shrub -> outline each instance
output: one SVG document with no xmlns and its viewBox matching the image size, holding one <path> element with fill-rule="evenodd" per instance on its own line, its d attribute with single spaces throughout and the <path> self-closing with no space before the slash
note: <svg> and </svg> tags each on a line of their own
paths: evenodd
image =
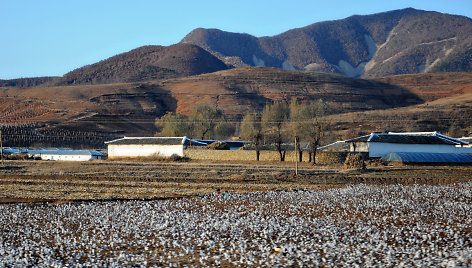
<svg viewBox="0 0 472 268">
<path fill-rule="evenodd" d="M 345 168 L 350 169 L 355 169 L 362 170 L 366 169 L 366 166 L 363 157 L 360 155 L 362 154 L 348 154 L 344 163 Z"/>
<path fill-rule="evenodd" d="M 183 156 L 185 157 L 180 156 L 176 154 L 172 154 L 169 158 L 170 161 L 178 162 L 179 161 L 188 161 L 189 159 L 190 158 Z"/>
</svg>

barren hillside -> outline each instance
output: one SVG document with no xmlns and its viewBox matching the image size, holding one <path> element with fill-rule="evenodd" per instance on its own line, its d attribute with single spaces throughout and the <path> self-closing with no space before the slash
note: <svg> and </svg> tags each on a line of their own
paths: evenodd
<svg viewBox="0 0 472 268">
<path fill-rule="evenodd" d="M 452 124 L 462 128 L 470 127 L 470 124 L 472 73 L 445 73 L 398 76 L 392 76 L 374 80 L 358 79 L 334 74 L 300 71 L 289 71 L 276 68 L 258 67 L 246 67 L 226 70 L 214 73 L 167 80 L 154 80 L 146 82 L 23 88 L 6 87 L 0 88 L 0 120 L 5 130 L 7 146 L 29 146 L 34 144 L 71 146 L 75 144 L 101 146 L 105 140 L 124 135 L 132 136 L 153 135 L 157 130 L 154 125 L 154 120 L 170 111 L 178 111 L 186 114 L 192 105 L 203 103 L 211 104 L 224 111 L 228 119 L 235 124 L 248 111 L 262 109 L 265 104 L 274 100 L 283 100 L 290 101 L 293 97 L 303 101 L 324 99 L 339 116 L 333 123 L 337 133 L 332 137 L 344 136 L 351 132 L 416 129 L 421 130 L 448 130 Z M 455 122 L 450 118 L 458 118 Z"/>
</svg>

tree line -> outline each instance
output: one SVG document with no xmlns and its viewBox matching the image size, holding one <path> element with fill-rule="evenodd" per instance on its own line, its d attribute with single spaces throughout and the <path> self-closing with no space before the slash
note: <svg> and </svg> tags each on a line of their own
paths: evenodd
<svg viewBox="0 0 472 268">
<path fill-rule="evenodd" d="M 301 162 L 303 152 L 302 143 L 308 144 L 309 162 L 315 163 L 316 153 L 322 139 L 328 128 L 329 123 L 325 117 L 329 112 L 329 108 L 323 100 L 302 103 L 295 99 L 288 101 L 278 101 L 267 104 L 262 111 L 251 111 L 245 114 L 239 124 L 239 136 L 243 139 L 251 142 L 256 153 L 256 160 L 259 161 L 262 148 L 270 145 L 277 150 L 281 161 L 285 161 L 286 143 L 295 143 L 299 162 Z M 230 128 L 223 112 L 217 108 L 207 105 L 192 106 L 190 112 L 187 116 L 177 112 L 170 112 L 156 120 L 156 125 L 160 130 L 157 136 L 187 136 L 202 139 L 217 139 L 229 137 Z"/>
</svg>

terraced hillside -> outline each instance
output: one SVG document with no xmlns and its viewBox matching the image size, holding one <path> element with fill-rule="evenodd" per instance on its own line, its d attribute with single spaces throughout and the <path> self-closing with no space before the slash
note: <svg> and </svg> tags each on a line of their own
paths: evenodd
<svg viewBox="0 0 472 268">
<path fill-rule="evenodd" d="M 146 82 L 23 88 L 9 87 L 0 88 L 0 122 L 5 126 L 16 126 L 11 134 L 16 143 L 10 146 L 29 146 L 36 144 L 52 145 L 62 140 L 57 146 L 75 146 L 78 142 L 66 145 L 68 134 L 85 137 L 76 139 L 84 142 L 84 146 L 88 144 L 86 137 L 102 137 L 93 141 L 94 147 L 108 139 L 125 135 L 130 136 L 152 136 L 157 130 L 154 124 L 156 118 L 170 111 L 175 112 L 188 113 L 192 105 L 206 103 L 223 110 L 230 123 L 236 124 L 248 110 L 261 110 L 265 104 L 275 100 L 291 101 L 292 97 L 306 102 L 321 99 L 327 102 L 335 114 L 346 114 L 345 119 L 333 122 L 340 134 L 333 135 L 333 140 L 345 135 L 345 130 L 360 128 L 361 131 L 406 130 L 418 118 L 425 124 L 416 124 L 417 130 L 447 132 L 452 124 L 465 129 L 470 126 L 470 120 L 451 121 L 449 114 L 468 116 L 471 105 L 469 98 L 472 81 L 472 73 L 447 73 L 393 76 L 371 80 L 352 78 L 340 75 L 314 72 L 286 70 L 264 67 L 244 67 L 190 77 L 162 80 L 151 80 Z M 408 120 L 397 120 L 390 125 L 391 119 L 382 120 L 381 114 L 386 114 L 390 117 L 400 115 Z M 44 138 L 31 139 L 40 133 L 45 133 Z M 415 115 L 416 111 L 424 111 L 419 115 Z M 53 137 L 51 141 L 47 143 L 48 136 Z M 356 120 L 351 119 L 353 114 Z"/>
</svg>

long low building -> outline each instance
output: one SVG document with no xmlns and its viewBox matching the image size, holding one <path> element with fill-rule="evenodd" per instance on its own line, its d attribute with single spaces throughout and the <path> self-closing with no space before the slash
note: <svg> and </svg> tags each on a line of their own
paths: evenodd
<svg viewBox="0 0 472 268">
<path fill-rule="evenodd" d="M 36 159 L 46 160 L 61 161 L 87 161 L 97 159 L 103 159 L 105 156 L 105 154 L 97 151 L 91 150 L 76 150 L 68 149 L 64 150 L 56 149 L 49 149 L 44 150 L 37 150 L 29 152 L 32 157 Z"/>
<path fill-rule="evenodd" d="M 106 142 L 108 149 L 108 158 L 127 157 L 140 157 L 157 156 L 168 157 L 174 154 L 181 156 L 184 156 L 184 150 L 191 140 L 186 137 L 126 137 Z"/>
<path fill-rule="evenodd" d="M 436 153 L 451 154 L 472 153 L 472 148 L 468 147 L 469 143 L 464 141 L 441 134 L 437 132 L 419 132 L 397 133 L 392 132 L 388 133 L 372 133 L 368 135 L 343 141 L 348 144 L 351 152 L 355 152 L 368 153 L 369 157 L 381 157 L 387 154 L 396 152 L 407 153 Z"/>
</svg>

